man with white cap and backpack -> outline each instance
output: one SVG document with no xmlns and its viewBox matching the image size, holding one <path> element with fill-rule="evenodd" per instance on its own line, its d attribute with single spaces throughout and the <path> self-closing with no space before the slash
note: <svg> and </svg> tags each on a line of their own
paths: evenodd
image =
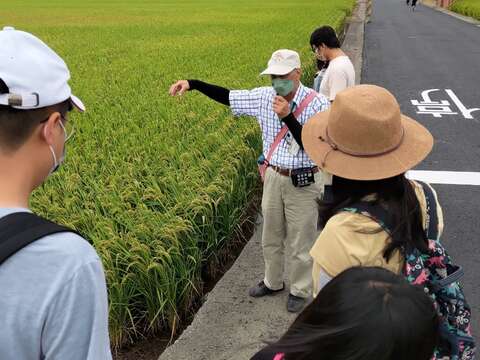
<svg viewBox="0 0 480 360">
<path fill-rule="evenodd" d="M 0 323 L 2 327 L 0 334 L 0 359 L 44 360 L 53 359 L 111 359 L 108 331 L 108 309 L 106 283 L 101 261 L 93 247 L 83 238 L 72 230 L 51 222 L 33 214 L 29 209 L 30 194 L 45 181 L 64 161 L 66 143 L 72 134 L 73 128 L 68 118 L 69 111 L 76 107 L 82 113 L 85 109 L 81 101 L 72 94 L 68 82 L 70 74 L 65 62 L 43 42 L 31 34 L 6 26 L 0 33 L 0 155 L 0 263 L 0 287 L 2 291 L 0 298 Z"/>
<path fill-rule="evenodd" d="M 180 80 L 172 85 L 169 92 L 172 96 L 181 95 L 189 90 L 198 90 L 214 100 L 230 107 L 234 116 L 248 115 L 256 118 L 262 131 L 263 151 L 259 161 L 261 176 L 264 181 L 262 203 L 263 226 L 262 243 L 265 266 L 265 275 L 263 280 L 249 290 L 249 294 L 253 297 L 272 295 L 284 290 L 284 254 L 287 253 L 287 260 L 290 264 L 289 278 L 290 282 L 290 291 L 286 309 L 291 312 L 298 312 L 304 307 L 306 300 L 312 293 L 311 258 L 308 253 L 318 233 L 317 227 L 318 211 L 317 200 L 321 195 L 325 181 L 323 175 L 303 150 L 301 142 L 301 127 L 311 116 L 328 108 L 329 100 L 301 84 L 301 66 L 299 54 L 293 50 L 282 49 L 274 52 L 269 60 L 267 68 L 261 74 L 271 76 L 272 85 L 248 90 L 231 90 L 197 80 Z"/>
</svg>

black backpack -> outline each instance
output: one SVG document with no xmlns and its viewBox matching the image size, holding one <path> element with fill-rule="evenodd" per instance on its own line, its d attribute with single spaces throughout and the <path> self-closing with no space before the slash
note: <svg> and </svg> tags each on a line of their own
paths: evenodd
<svg viewBox="0 0 480 360">
<path fill-rule="evenodd" d="M 45 236 L 63 232 L 76 232 L 66 227 L 58 225 L 50 221 L 29 212 L 16 212 L 0 219 L 0 265 L 11 256 L 24 247 L 33 242 Z"/>
</svg>

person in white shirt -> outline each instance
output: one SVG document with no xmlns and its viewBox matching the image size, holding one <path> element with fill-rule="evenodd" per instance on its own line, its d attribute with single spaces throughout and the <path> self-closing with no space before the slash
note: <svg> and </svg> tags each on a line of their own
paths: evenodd
<svg viewBox="0 0 480 360">
<path fill-rule="evenodd" d="M 328 61 L 329 64 L 323 76 L 320 86 L 320 93 L 327 97 L 333 103 L 337 93 L 351 86 L 355 86 L 355 71 L 352 63 L 346 54 L 341 50 L 339 41 L 334 29 L 329 26 L 323 26 L 318 28 L 311 34 L 310 41 L 311 47 L 317 58 L 322 61 Z"/>
</svg>

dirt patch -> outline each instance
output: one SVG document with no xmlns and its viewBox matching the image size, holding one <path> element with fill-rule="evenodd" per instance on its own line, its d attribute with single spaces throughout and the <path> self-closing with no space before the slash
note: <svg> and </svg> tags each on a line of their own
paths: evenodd
<svg viewBox="0 0 480 360">
<path fill-rule="evenodd" d="M 170 337 L 163 334 L 157 337 L 143 340 L 128 348 L 122 349 L 117 353 L 112 355 L 115 360 L 157 360 L 159 356 L 165 349 L 168 345 L 170 341 Z"/>
</svg>

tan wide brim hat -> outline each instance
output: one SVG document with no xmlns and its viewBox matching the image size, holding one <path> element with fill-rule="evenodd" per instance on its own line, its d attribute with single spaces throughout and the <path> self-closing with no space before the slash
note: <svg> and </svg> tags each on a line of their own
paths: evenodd
<svg viewBox="0 0 480 360">
<path fill-rule="evenodd" d="M 402 114 L 395 98 L 388 90 L 374 85 L 358 85 L 338 93 L 330 109 L 315 115 L 307 122 L 302 131 L 302 140 L 305 150 L 311 159 L 323 170 L 334 175 L 353 180 L 377 180 L 391 177 L 404 173 L 422 161 L 430 152 L 433 146 L 433 137 L 427 129 L 416 121 Z"/>
</svg>

